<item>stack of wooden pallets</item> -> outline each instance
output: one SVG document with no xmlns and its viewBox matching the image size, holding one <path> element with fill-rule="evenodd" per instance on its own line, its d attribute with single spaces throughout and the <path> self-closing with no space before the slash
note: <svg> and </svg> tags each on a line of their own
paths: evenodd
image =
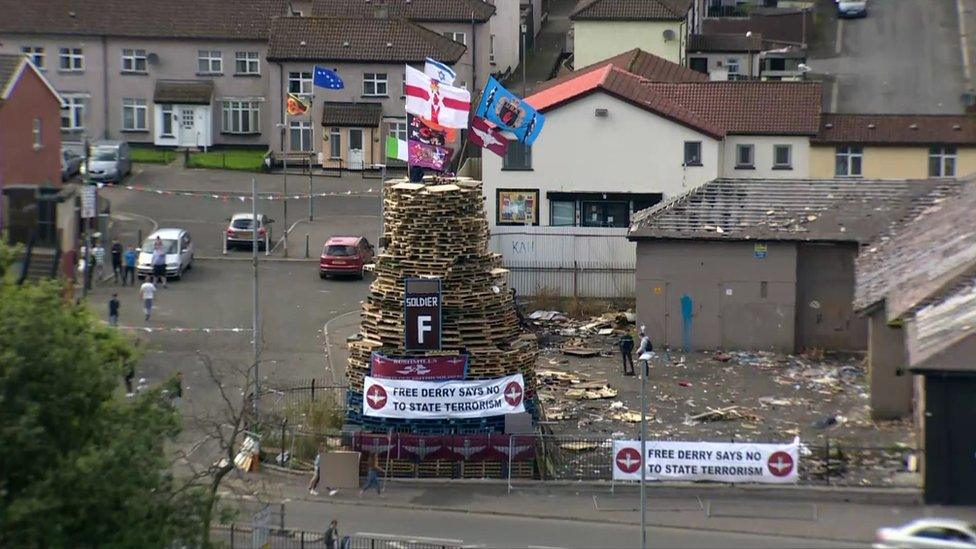
<svg viewBox="0 0 976 549">
<path fill-rule="evenodd" d="M 437 179 L 428 178 L 422 183 L 412 183 L 404 179 L 387 181 L 384 185 L 384 237 L 386 246 L 371 268 L 376 277 L 362 306 L 360 339 L 351 343 L 347 378 L 350 388 L 350 402 L 361 401 L 363 377 L 369 373 L 370 354 L 375 351 L 391 356 L 422 356 L 466 353 L 469 357 L 467 379 L 486 379 L 521 373 L 525 376 L 527 401 L 535 396 L 534 366 L 538 351 L 535 337 L 522 331 L 519 325 L 513 297 L 504 278 L 508 271 L 501 267 L 500 255 L 488 251 L 488 223 L 485 217 L 481 182 L 467 178 Z M 404 351 L 404 278 L 440 278 L 442 282 L 442 351 L 434 353 Z M 362 422 L 364 429 L 373 431 L 404 430 L 405 424 L 417 423 L 418 430 L 430 432 L 438 429 L 430 420 L 414 422 L 363 417 L 360 410 L 350 410 L 350 421 Z M 467 423 L 457 420 L 440 422 L 446 430 L 460 427 L 472 430 L 499 423 L 481 419 Z"/>
</svg>

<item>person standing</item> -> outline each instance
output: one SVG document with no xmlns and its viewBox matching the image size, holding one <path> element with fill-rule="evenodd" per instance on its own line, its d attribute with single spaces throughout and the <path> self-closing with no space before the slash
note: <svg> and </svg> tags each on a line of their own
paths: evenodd
<svg viewBox="0 0 976 549">
<path fill-rule="evenodd" d="M 340 536 L 337 525 L 337 520 L 333 519 L 330 524 L 324 535 L 324 542 L 326 549 L 338 549 L 339 536 Z"/>
<path fill-rule="evenodd" d="M 362 497 L 365 492 L 371 487 L 375 487 L 378 495 L 382 494 L 382 490 L 379 478 L 379 474 L 385 474 L 385 470 L 379 466 L 378 455 L 377 453 L 372 453 L 368 459 L 367 474 L 366 482 L 359 493 L 359 497 Z"/>
<path fill-rule="evenodd" d="M 100 242 L 96 242 L 96 243 L 92 250 L 93 261 L 95 282 L 100 282 L 104 274 L 105 251 Z"/>
<path fill-rule="evenodd" d="M 158 283 L 162 282 L 164 288 L 167 287 L 166 266 L 166 252 L 162 240 L 157 236 L 153 249 L 151 263 L 154 282 Z"/>
<path fill-rule="evenodd" d="M 124 256 L 124 268 L 122 284 L 124 287 L 126 283 L 127 278 L 130 285 L 135 286 L 135 274 L 137 254 L 131 246 L 126 249 Z"/>
<path fill-rule="evenodd" d="M 133 385 L 132 383 L 135 375 L 134 368 L 134 364 L 131 362 L 129 362 L 126 367 L 124 378 L 127 396 L 130 396 L 134 394 Z"/>
<path fill-rule="evenodd" d="M 114 239 L 110 249 L 111 258 L 113 270 L 113 275 L 114 283 L 118 285 L 121 276 L 123 279 L 123 285 L 124 283 L 124 273 L 122 264 L 123 246 L 119 243 L 117 239 Z"/>
<path fill-rule="evenodd" d="M 114 292 L 109 302 L 109 313 L 108 320 L 110 326 L 118 326 L 119 313 L 120 303 L 118 299 L 118 295 Z"/>
<path fill-rule="evenodd" d="M 653 346 L 650 339 L 643 330 L 643 325 L 640 334 L 640 344 L 637 352 L 639 360 L 644 354 L 653 351 Z M 644 360 L 644 371 L 647 372 L 648 368 L 648 361 Z"/>
<path fill-rule="evenodd" d="M 634 340 L 631 334 L 628 330 L 621 337 L 618 344 L 621 353 L 623 364 L 623 375 L 627 376 L 631 376 L 635 375 L 633 357 Z M 628 373 L 628 362 L 630 367 Z"/>
<path fill-rule="evenodd" d="M 313 475 L 308 486 L 308 490 L 311 495 L 318 495 L 317 487 L 321 479 L 321 458 L 324 448 L 324 447 L 320 445 L 316 454 L 313 466 Z M 326 486 L 328 490 L 329 495 L 332 496 L 336 494 L 337 490 L 330 486 Z"/>
<path fill-rule="evenodd" d="M 140 287 L 140 296 L 143 301 L 144 306 L 145 318 L 146 322 L 150 319 L 156 287 L 148 278 Z"/>
</svg>

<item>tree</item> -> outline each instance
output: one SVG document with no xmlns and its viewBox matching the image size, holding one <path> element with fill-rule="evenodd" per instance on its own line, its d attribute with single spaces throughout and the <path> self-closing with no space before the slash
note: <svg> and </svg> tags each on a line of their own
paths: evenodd
<svg viewBox="0 0 976 549">
<path fill-rule="evenodd" d="M 175 542 L 198 544 L 205 495 L 196 487 L 177 484 L 171 473 L 165 445 L 180 431 L 179 415 L 161 391 L 149 390 L 129 399 L 121 396 L 120 384 L 123 370 L 139 357 L 134 345 L 115 330 L 99 324 L 85 306 L 64 301 L 61 283 L 50 281 L 18 285 L 0 279 L 0 503 L 0 546 L 15 547 L 111 546 L 134 547 L 170 546 Z M 9 257 L 0 243 L 0 257 Z"/>
</svg>

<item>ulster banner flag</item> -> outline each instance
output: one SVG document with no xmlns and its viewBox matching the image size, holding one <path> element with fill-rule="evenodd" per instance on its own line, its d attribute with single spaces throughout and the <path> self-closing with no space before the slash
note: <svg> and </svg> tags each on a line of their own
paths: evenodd
<svg viewBox="0 0 976 549">
<path fill-rule="evenodd" d="M 445 85 L 424 73 L 407 65 L 405 69 L 406 73 L 406 93 L 405 110 L 409 113 L 430 121 L 434 124 L 448 128 L 467 128 L 471 101 L 470 94 L 466 89 Z"/>
<path fill-rule="evenodd" d="M 497 129 L 490 127 L 484 119 L 476 116 L 472 121 L 470 129 L 469 139 L 475 144 L 482 148 L 487 148 L 499 156 L 504 156 L 507 150 L 508 145 L 508 141 Z"/>
</svg>

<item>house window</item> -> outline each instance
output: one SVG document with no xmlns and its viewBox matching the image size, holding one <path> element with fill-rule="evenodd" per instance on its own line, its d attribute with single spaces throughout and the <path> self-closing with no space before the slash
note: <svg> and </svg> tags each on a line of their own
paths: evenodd
<svg viewBox="0 0 976 549">
<path fill-rule="evenodd" d="M 340 128 L 335 127 L 330 129 L 330 135 L 329 139 L 330 143 L 330 159 L 341 159 L 341 139 Z"/>
<path fill-rule="evenodd" d="M 731 80 L 738 78 L 739 70 L 739 58 L 726 58 L 726 66 L 730 81 Z"/>
<path fill-rule="evenodd" d="M 847 146 L 836 148 L 835 169 L 835 175 L 839 177 L 858 177 L 862 175 L 863 148 L 859 146 Z"/>
<path fill-rule="evenodd" d="M 310 121 L 296 121 L 290 121 L 290 150 L 294 152 L 307 152 L 312 150 L 312 127 Z"/>
<path fill-rule="evenodd" d="M 296 94 L 310 96 L 312 95 L 312 72 L 288 72 L 288 92 Z"/>
<path fill-rule="evenodd" d="M 123 106 L 122 108 L 123 120 L 122 129 L 130 131 L 145 131 L 147 128 L 147 105 L 145 99 L 123 98 L 122 102 Z"/>
<path fill-rule="evenodd" d="M 43 47 L 31 46 L 25 46 L 21 48 L 21 52 L 29 57 L 30 60 L 37 68 L 42 69 L 44 66 L 44 60 L 45 56 Z"/>
<path fill-rule="evenodd" d="M 85 100 L 81 97 L 63 96 L 64 102 L 64 107 L 61 111 L 61 129 L 72 131 L 84 129 Z"/>
<path fill-rule="evenodd" d="M 38 118 L 33 119 L 32 131 L 33 143 L 33 148 L 38 151 L 42 146 L 42 135 L 41 131 L 42 127 L 42 121 Z"/>
<path fill-rule="evenodd" d="M 235 73 L 239 75 L 260 75 L 260 65 L 259 52 L 247 51 L 239 51 L 235 53 Z"/>
<path fill-rule="evenodd" d="M 466 45 L 466 37 L 464 32 L 442 32 L 443 36 L 456 42 Z"/>
<path fill-rule="evenodd" d="M 773 145 L 774 158 L 773 169 L 782 169 L 787 170 L 792 169 L 792 145 Z"/>
<path fill-rule="evenodd" d="M 495 62 L 495 51 L 494 47 L 495 39 L 495 35 L 490 33 L 489 50 L 489 62 Z"/>
<path fill-rule="evenodd" d="M 629 225 L 628 212 L 629 203 L 625 202 L 610 202 L 606 201 L 592 202 L 583 201 L 581 204 L 582 215 L 581 220 L 581 225 L 588 227 L 626 227 Z"/>
<path fill-rule="evenodd" d="M 754 146 L 750 144 L 738 144 L 736 147 L 736 169 L 754 169 Z"/>
<path fill-rule="evenodd" d="M 576 226 L 576 201 L 554 200 L 550 200 L 550 226 Z"/>
<path fill-rule="evenodd" d="M 147 71 L 147 57 L 146 50 L 142 49 L 122 49 L 122 72 L 136 72 L 143 73 Z"/>
<path fill-rule="evenodd" d="M 929 152 L 929 177 L 951 177 L 955 176 L 956 172 L 955 168 L 956 164 L 956 146 L 932 146 Z"/>
<path fill-rule="evenodd" d="M 162 121 L 161 119 L 161 131 L 160 135 L 163 137 L 174 137 L 173 128 L 173 106 L 168 104 L 161 106 Z"/>
<path fill-rule="evenodd" d="M 693 142 L 687 141 L 684 144 L 684 157 L 683 166 L 702 166 L 702 156 L 701 151 L 702 143 L 697 141 Z"/>
<path fill-rule="evenodd" d="M 397 139 L 403 141 L 407 141 L 407 125 L 405 121 L 392 121 L 387 123 L 388 135 L 393 136 Z"/>
<path fill-rule="evenodd" d="M 82 48 L 59 48 L 59 69 L 63 71 L 84 71 L 84 58 Z"/>
<path fill-rule="evenodd" d="M 222 112 L 222 132 L 233 134 L 253 134 L 260 133 L 260 103 L 256 101 L 223 101 Z"/>
<path fill-rule="evenodd" d="M 386 73 L 364 73 L 363 80 L 363 96 L 387 96 L 387 86 L 388 82 Z"/>
<path fill-rule="evenodd" d="M 222 53 L 217 50 L 198 50 L 198 73 L 205 74 L 217 74 L 222 73 Z"/>
<path fill-rule="evenodd" d="M 532 169 L 531 147 L 521 142 L 515 141 L 510 142 L 503 160 L 503 169 L 518 170 L 527 170 Z"/>
</svg>

